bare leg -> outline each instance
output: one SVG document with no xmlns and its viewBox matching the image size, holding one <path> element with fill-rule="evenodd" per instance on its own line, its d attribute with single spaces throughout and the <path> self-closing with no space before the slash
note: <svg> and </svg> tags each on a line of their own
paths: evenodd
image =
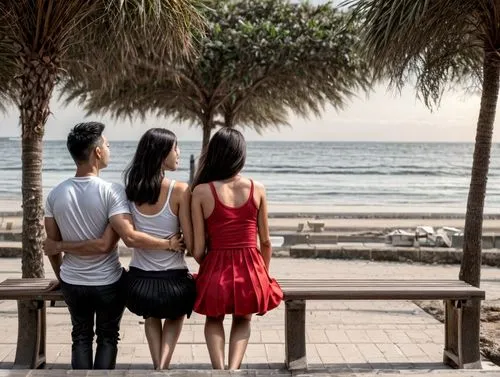
<svg viewBox="0 0 500 377">
<path fill-rule="evenodd" d="M 166 319 L 163 326 L 162 340 L 160 369 L 168 369 L 172 356 L 174 350 L 181 332 L 185 316 L 172 320 Z"/>
<path fill-rule="evenodd" d="M 224 316 L 218 317 L 208 317 L 207 315 L 205 326 L 205 335 L 207 346 L 209 353 L 213 369 L 224 369 L 224 355 L 225 335 L 223 325 Z"/>
<path fill-rule="evenodd" d="M 160 365 L 161 354 L 162 332 L 162 326 L 161 319 L 155 318 L 146 318 L 145 321 L 145 332 L 153 362 L 154 369 L 157 369 Z"/>
<path fill-rule="evenodd" d="M 229 343 L 229 369 L 231 370 L 240 369 L 241 363 L 245 354 L 248 343 L 250 337 L 251 329 L 251 314 L 246 316 L 239 317 L 233 316 L 233 318 Z"/>
</svg>

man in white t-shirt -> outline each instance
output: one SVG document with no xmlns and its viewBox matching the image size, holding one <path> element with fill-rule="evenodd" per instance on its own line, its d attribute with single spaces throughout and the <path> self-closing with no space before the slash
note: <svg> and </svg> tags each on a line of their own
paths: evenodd
<svg viewBox="0 0 500 377">
<path fill-rule="evenodd" d="M 44 249 L 61 284 L 61 289 L 70 312 L 73 327 L 72 332 L 72 369 L 115 369 L 120 322 L 125 306 L 125 298 L 124 276 L 117 252 L 117 242 L 120 235 L 127 246 L 149 248 L 160 250 L 183 248 L 182 238 L 177 235 L 170 239 L 160 239 L 135 231 L 124 188 L 120 185 L 107 182 L 99 178 L 99 171 L 107 166 L 110 154 L 108 141 L 102 134 L 105 126 L 101 123 L 89 122 L 76 125 L 69 134 L 67 140 L 67 147 L 76 165 L 76 174 L 55 187 L 48 196 L 46 204 L 45 224 L 47 235 Z M 97 339 L 97 347 L 94 362 L 92 347 L 94 335 L 94 316 Z"/>
</svg>

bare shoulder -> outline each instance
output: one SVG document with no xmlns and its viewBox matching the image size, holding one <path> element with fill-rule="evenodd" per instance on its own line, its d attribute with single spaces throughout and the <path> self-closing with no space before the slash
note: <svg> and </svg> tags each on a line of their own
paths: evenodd
<svg viewBox="0 0 500 377">
<path fill-rule="evenodd" d="M 191 197 L 189 187 L 187 183 L 175 181 L 175 185 L 173 188 L 172 194 L 175 199 L 175 200 L 184 201 L 189 201 Z"/>
<path fill-rule="evenodd" d="M 194 198 L 201 198 L 211 195 L 211 191 L 209 185 L 205 183 L 206 184 L 200 184 L 195 187 L 192 192 L 193 199 Z"/>
<path fill-rule="evenodd" d="M 254 184 L 254 189 L 259 192 L 265 194 L 265 186 L 261 182 L 253 180 Z"/>
<path fill-rule="evenodd" d="M 186 182 L 176 181 L 175 184 L 174 188 L 174 192 L 181 194 L 186 192 L 187 191 L 191 191 L 189 190 L 189 186 Z"/>
</svg>

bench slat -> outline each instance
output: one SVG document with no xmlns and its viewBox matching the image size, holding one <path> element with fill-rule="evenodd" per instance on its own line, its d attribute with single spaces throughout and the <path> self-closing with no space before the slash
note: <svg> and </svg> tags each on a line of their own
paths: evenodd
<svg viewBox="0 0 500 377">
<path fill-rule="evenodd" d="M 279 282 L 286 300 L 363 300 L 367 299 L 376 300 L 404 300 L 425 299 L 466 300 L 476 298 L 485 299 L 485 291 L 458 280 L 414 280 L 394 279 L 390 280 L 370 279 L 298 279 L 280 279 Z"/>
<path fill-rule="evenodd" d="M 299 299 L 304 300 L 361 300 L 365 299 L 380 300 L 444 299 L 453 300 L 461 299 L 465 300 L 474 298 L 485 299 L 485 292 L 479 288 L 473 287 L 462 281 L 456 280 L 414 280 L 394 279 L 390 280 L 372 279 L 278 279 L 284 293 L 285 300 Z M 62 300 L 62 293 L 58 290 L 52 290 L 56 281 L 49 279 L 8 279 L 0 284 L 0 299 L 25 299 L 48 300 Z"/>
<path fill-rule="evenodd" d="M 406 288 L 412 290 L 418 289 L 423 290 L 446 289 L 469 289 L 470 287 L 463 285 L 459 286 L 445 285 L 407 285 L 395 284 L 391 285 L 359 284 L 346 285 L 326 284 L 281 284 L 282 289 L 301 289 L 303 290 L 308 288 L 319 289 L 348 289 L 367 288 L 383 290 L 396 288 L 398 287 L 402 289 Z"/>
<path fill-rule="evenodd" d="M 458 280 L 434 280 L 424 279 L 420 280 L 402 279 L 290 279 L 278 279 L 280 283 L 308 283 L 313 282 L 326 283 L 349 284 L 363 283 L 366 284 L 370 283 L 379 284 L 402 284 L 406 283 L 417 284 L 439 284 L 468 285 L 466 282 Z"/>
<path fill-rule="evenodd" d="M 296 286 L 300 287 L 313 286 L 329 286 L 327 287 L 337 286 L 341 287 L 344 286 L 348 286 L 352 287 L 359 286 L 371 286 L 384 287 L 399 286 L 422 287 L 466 287 L 470 285 L 463 283 L 459 284 L 445 283 L 442 284 L 433 282 L 424 283 L 414 282 L 389 282 L 385 283 L 369 282 L 341 282 L 315 281 L 299 281 L 289 282 L 279 281 L 281 286 Z"/>
<path fill-rule="evenodd" d="M 388 292 L 370 291 L 323 292 L 314 291 L 306 292 L 302 292 L 284 291 L 284 299 L 287 300 L 469 300 L 475 298 L 484 299 L 484 295 L 471 296 L 468 292 L 438 292 L 434 291 L 430 292 L 418 292 L 398 291 Z"/>
<path fill-rule="evenodd" d="M 56 280 L 50 279 L 28 278 L 26 279 L 7 279 L 0 284 L 0 299 L 26 299 L 55 300 L 62 299 L 62 293 L 58 290 L 53 290 L 58 284 Z"/>
</svg>

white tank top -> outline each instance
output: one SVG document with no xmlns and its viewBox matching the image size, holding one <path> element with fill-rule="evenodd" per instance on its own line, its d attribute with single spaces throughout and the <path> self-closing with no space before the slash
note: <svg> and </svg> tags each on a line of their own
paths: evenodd
<svg viewBox="0 0 500 377">
<path fill-rule="evenodd" d="M 141 214 L 133 202 L 130 202 L 130 207 L 134 222 L 137 230 L 159 238 L 167 238 L 179 232 L 180 230 L 178 216 L 174 215 L 170 207 L 170 199 L 175 183 L 172 179 L 168 190 L 167 199 L 163 208 L 157 214 L 151 215 Z M 164 250 L 154 250 L 135 248 L 134 247 L 130 267 L 135 267 L 147 271 L 163 271 L 173 269 L 187 269 L 187 265 L 184 258 L 184 253 L 180 252 Z"/>
</svg>

